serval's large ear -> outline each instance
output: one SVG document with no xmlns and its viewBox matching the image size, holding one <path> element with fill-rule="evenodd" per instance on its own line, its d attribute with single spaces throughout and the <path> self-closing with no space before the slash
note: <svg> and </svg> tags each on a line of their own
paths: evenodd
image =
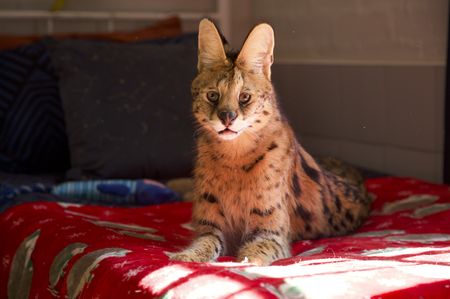
<svg viewBox="0 0 450 299">
<path fill-rule="evenodd" d="M 200 72 L 206 68 L 213 68 L 218 65 L 226 64 L 227 60 L 222 40 L 220 35 L 216 27 L 211 21 L 207 19 L 202 19 L 199 25 L 198 44 L 198 71 Z"/>
<path fill-rule="evenodd" d="M 250 72 L 264 74 L 269 81 L 271 78 L 271 66 L 273 62 L 274 38 L 274 33 L 272 27 L 269 25 L 264 23 L 256 26 L 250 33 L 245 41 L 236 61 L 236 64 L 240 67 Z"/>
</svg>

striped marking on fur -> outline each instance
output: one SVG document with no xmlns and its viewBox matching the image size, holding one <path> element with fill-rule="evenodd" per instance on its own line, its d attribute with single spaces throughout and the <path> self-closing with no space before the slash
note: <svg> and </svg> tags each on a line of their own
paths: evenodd
<svg viewBox="0 0 450 299">
<path fill-rule="evenodd" d="M 316 169 L 310 166 L 307 162 L 305 158 L 301 155 L 300 154 L 301 164 L 303 170 L 309 178 L 318 184 L 320 184 L 320 172 Z"/>
<path fill-rule="evenodd" d="M 301 189 L 298 176 L 297 173 L 294 173 L 292 177 L 292 190 L 295 197 L 298 198 L 301 194 Z"/>
<path fill-rule="evenodd" d="M 312 220 L 312 216 L 311 212 L 307 210 L 302 206 L 299 204 L 298 204 L 295 211 L 296 215 L 302 218 L 303 221 L 306 222 L 306 223 L 311 221 Z"/>
<path fill-rule="evenodd" d="M 250 172 L 259 162 L 263 160 L 265 155 L 263 154 L 259 156 L 251 163 L 243 166 L 242 169 L 246 172 Z"/>
<path fill-rule="evenodd" d="M 206 201 L 210 203 L 217 203 L 218 201 L 217 196 L 216 198 L 213 194 L 209 193 L 203 193 L 202 198 Z"/>
<path fill-rule="evenodd" d="M 198 221 L 198 223 L 199 225 L 208 226 L 215 228 L 219 230 L 220 230 L 220 228 L 218 224 L 217 223 L 204 219 L 202 219 Z"/>
<path fill-rule="evenodd" d="M 250 214 L 254 214 L 259 216 L 262 217 L 266 217 L 272 215 L 272 214 L 275 209 L 276 208 L 272 207 L 271 208 L 263 210 L 257 208 L 253 208 L 250 212 Z"/>
</svg>

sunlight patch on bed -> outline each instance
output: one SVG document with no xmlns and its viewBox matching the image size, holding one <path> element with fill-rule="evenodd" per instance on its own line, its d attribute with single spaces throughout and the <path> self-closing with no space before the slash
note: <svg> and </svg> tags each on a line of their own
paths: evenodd
<svg viewBox="0 0 450 299">
<path fill-rule="evenodd" d="M 249 265 L 248 263 L 238 262 L 229 261 L 225 262 L 213 262 L 207 263 L 212 266 L 229 267 L 244 267 Z"/>
<path fill-rule="evenodd" d="M 443 253 L 429 254 L 425 254 L 406 258 L 403 260 L 412 261 L 417 261 L 435 263 L 443 262 L 448 264 L 450 266 L 450 248 L 446 248 L 449 252 Z M 448 275 L 450 278 L 450 271 Z"/>
<path fill-rule="evenodd" d="M 254 267 L 247 267 L 244 271 L 267 277 L 278 278 L 302 276 L 317 276 L 343 272 L 351 271 L 364 271 L 370 269 L 380 269 L 396 267 L 404 264 L 404 263 L 395 261 L 375 260 L 376 261 L 368 260 L 340 259 L 316 259 L 312 260 L 306 261 L 290 265 L 282 266 Z"/>
<path fill-rule="evenodd" d="M 421 277 L 421 280 L 426 281 L 426 279 L 434 280 L 436 281 L 444 279 L 450 279 L 450 266 L 446 266 L 430 264 L 415 264 L 417 265 L 406 267 L 402 267 L 396 268 L 403 273 L 397 274 L 400 276 L 408 276 L 408 275 Z"/>
<path fill-rule="evenodd" d="M 284 296 L 286 291 L 298 290 L 305 298 L 340 298 L 344 299 L 377 297 L 376 294 L 382 294 L 419 285 L 441 281 L 446 274 L 449 279 L 450 267 L 431 265 L 418 265 L 411 263 L 401 263 L 394 267 L 370 268 L 365 269 L 311 276 L 304 276 L 284 279 L 285 283 L 278 287 Z"/>
<path fill-rule="evenodd" d="M 222 298 L 229 298 L 235 294 L 238 294 L 249 286 L 230 277 L 222 276 L 215 274 L 204 274 L 202 275 L 196 276 L 189 279 L 185 282 L 171 289 L 173 296 L 168 298 L 212 298 L 212 295 L 219 293 Z M 247 298 L 255 298 L 255 296 L 249 297 L 247 293 Z M 239 296 L 237 298 L 243 298 L 245 297 Z"/>
<path fill-rule="evenodd" d="M 158 294 L 172 284 L 182 278 L 186 277 L 194 272 L 194 271 L 182 265 L 176 265 L 178 264 L 164 267 L 150 273 L 143 278 L 142 278 L 138 285 L 144 289 L 151 291 L 153 294 Z"/>
</svg>

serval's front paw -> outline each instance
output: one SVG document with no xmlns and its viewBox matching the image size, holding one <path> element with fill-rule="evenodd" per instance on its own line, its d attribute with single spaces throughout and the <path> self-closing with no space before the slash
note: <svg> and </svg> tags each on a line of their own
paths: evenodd
<svg viewBox="0 0 450 299">
<path fill-rule="evenodd" d="M 247 244 L 239 250 L 238 255 L 238 261 L 255 265 L 260 266 L 265 266 L 269 265 L 275 261 L 279 259 L 285 258 L 289 256 L 288 247 L 282 247 L 279 243 L 272 240 L 259 240 L 261 241 L 252 242 Z"/>
<path fill-rule="evenodd" d="M 208 256 L 200 254 L 196 254 L 195 252 L 191 251 L 180 251 L 182 252 L 174 253 L 167 253 L 167 254 L 172 261 L 194 262 L 207 262 L 211 260 Z"/>
<path fill-rule="evenodd" d="M 266 255 L 261 255 L 263 254 L 258 255 L 254 255 L 242 253 L 238 256 L 237 260 L 242 263 L 246 263 L 251 264 L 257 266 L 266 266 L 271 264 L 275 259 Z"/>
</svg>

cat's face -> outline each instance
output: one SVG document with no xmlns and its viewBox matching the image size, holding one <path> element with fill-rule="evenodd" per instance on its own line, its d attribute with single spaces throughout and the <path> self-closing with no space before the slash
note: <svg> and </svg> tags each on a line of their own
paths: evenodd
<svg viewBox="0 0 450 299">
<path fill-rule="evenodd" d="M 270 26 L 266 24 L 258 25 L 249 35 L 241 51 L 237 57 L 227 56 L 221 39 L 214 25 L 209 20 L 204 20 L 200 23 L 199 36 L 199 53 L 198 74 L 192 83 L 193 107 L 194 115 L 199 125 L 211 135 L 224 140 L 233 140 L 243 134 L 255 134 L 269 123 L 277 108 L 272 96 L 273 91 L 270 79 L 270 68 L 273 58 L 273 32 Z"/>
</svg>

